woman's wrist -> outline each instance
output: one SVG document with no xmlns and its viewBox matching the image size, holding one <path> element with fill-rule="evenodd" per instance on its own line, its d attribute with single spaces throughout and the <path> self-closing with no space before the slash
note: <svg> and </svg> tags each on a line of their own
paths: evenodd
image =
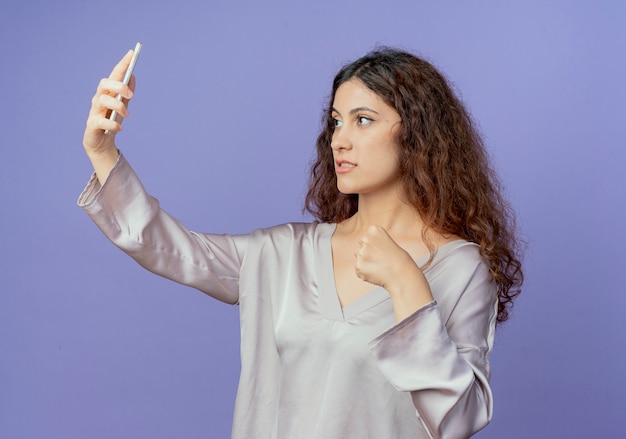
<svg viewBox="0 0 626 439">
<path fill-rule="evenodd" d="M 108 177 L 111 171 L 119 159 L 120 153 L 116 146 L 103 152 L 96 153 L 92 152 L 86 152 L 92 164 L 97 177 L 101 185 L 103 185 Z"/>
<path fill-rule="evenodd" d="M 395 276 L 393 280 L 385 288 L 389 293 L 392 300 L 397 321 L 400 321 L 412 314 L 420 308 L 434 300 L 430 287 L 425 277 L 417 265 L 412 265 L 414 266 L 401 269 L 401 273 Z"/>
</svg>

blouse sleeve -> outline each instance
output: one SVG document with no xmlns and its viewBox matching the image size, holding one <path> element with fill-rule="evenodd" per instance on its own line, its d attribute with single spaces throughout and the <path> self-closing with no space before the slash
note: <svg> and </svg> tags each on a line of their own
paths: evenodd
<svg viewBox="0 0 626 439">
<path fill-rule="evenodd" d="M 128 162 L 121 156 L 102 187 L 94 174 L 78 199 L 78 203 L 102 231 L 106 237 L 146 269 L 164 277 L 197 289 L 219 300 L 233 304 L 238 302 L 239 271 L 246 244 L 246 236 L 200 234 L 189 230 L 160 208 L 159 201 L 148 194 Z"/>
<path fill-rule="evenodd" d="M 455 277 L 454 285 L 455 291 L 444 291 L 434 297 L 444 297 L 445 307 L 435 302 L 426 305 L 407 318 L 372 341 L 370 347 L 379 368 L 388 381 L 399 390 L 410 392 L 417 414 L 433 438 L 467 438 L 486 426 L 492 415 L 492 395 L 489 385 L 490 370 L 489 357 L 493 344 L 497 309 L 496 286 L 491 280 L 487 264 L 482 260 L 475 265 L 454 270 L 450 267 L 446 275 Z M 453 294 L 459 299 L 450 301 L 449 297 Z"/>
</svg>

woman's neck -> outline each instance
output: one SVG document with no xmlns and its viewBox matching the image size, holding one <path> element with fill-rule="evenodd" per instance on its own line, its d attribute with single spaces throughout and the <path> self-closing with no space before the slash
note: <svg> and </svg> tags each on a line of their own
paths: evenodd
<svg viewBox="0 0 626 439">
<path fill-rule="evenodd" d="M 364 233 L 370 226 L 375 225 L 383 227 L 390 235 L 402 239 L 408 235 L 414 237 L 421 236 L 423 223 L 415 207 L 402 200 L 399 196 L 385 197 L 375 197 L 364 195 L 359 195 L 358 212 L 345 222 L 346 231 L 358 234 Z"/>
</svg>

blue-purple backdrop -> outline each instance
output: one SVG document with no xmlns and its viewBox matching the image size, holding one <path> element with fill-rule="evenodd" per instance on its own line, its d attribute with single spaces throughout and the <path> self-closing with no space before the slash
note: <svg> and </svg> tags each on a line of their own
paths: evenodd
<svg viewBox="0 0 626 439">
<path fill-rule="evenodd" d="M 118 144 L 162 205 L 193 229 L 215 232 L 239 232 L 300 219 L 308 164 L 332 76 L 341 65 L 379 44 L 399 46 L 425 56 L 449 75 L 479 123 L 530 246 L 526 260 L 527 283 L 510 322 L 501 328 L 492 360 L 496 417 L 478 438 L 580 438 L 621 436 L 626 401 L 625 314 L 626 310 L 626 201 L 625 82 L 626 3 L 614 1 L 435 2 L 415 1 L 236 1 L 232 2 L 78 1 L 49 2 L 8 0 L 0 10 L 1 90 L 0 127 L 0 438 L 227 438 L 239 368 L 237 308 L 216 303 L 202 294 L 147 273 L 107 242 L 74 202 L 92 172 L 81 146 L 82 131 L 95 84 L 138 39 L 145 44 L 137 69 L 138 89 Z"/>
</svg>

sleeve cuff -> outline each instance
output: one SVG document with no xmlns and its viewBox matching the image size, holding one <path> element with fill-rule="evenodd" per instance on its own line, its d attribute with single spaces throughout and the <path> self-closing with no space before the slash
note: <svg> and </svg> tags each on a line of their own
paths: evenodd
<svg viewBox="0 0 626 439">
<path fill-rule="evenodd" d="M 400 391 L 411 391 L 430 388 L 436 383 L 445 387 L 452 385 L 460 379 L 464 380 L 472 374 L 471 369 L 458 357 L 456 344 L 449 338 L 442 320 L 440 311 L 436 302 L 431 302 L 418 310 L 414 313 L 370 342 L 369 346 L 380 371 L 390 383 Z"/>
<path fill-rule="evenodd" d="M 104 186 L 106 186 L 110 178 L 105 181 L 104 185 L 101 185 L 94 171 L 87 184 L 77 200 L 78 207 L 86 208 L 90 207 L 98 198 Z M 109 177 L 116 172 L 122 162 L 126 161 L 120 151 L 117 161 L 111 170 Z"/>
</svg>

